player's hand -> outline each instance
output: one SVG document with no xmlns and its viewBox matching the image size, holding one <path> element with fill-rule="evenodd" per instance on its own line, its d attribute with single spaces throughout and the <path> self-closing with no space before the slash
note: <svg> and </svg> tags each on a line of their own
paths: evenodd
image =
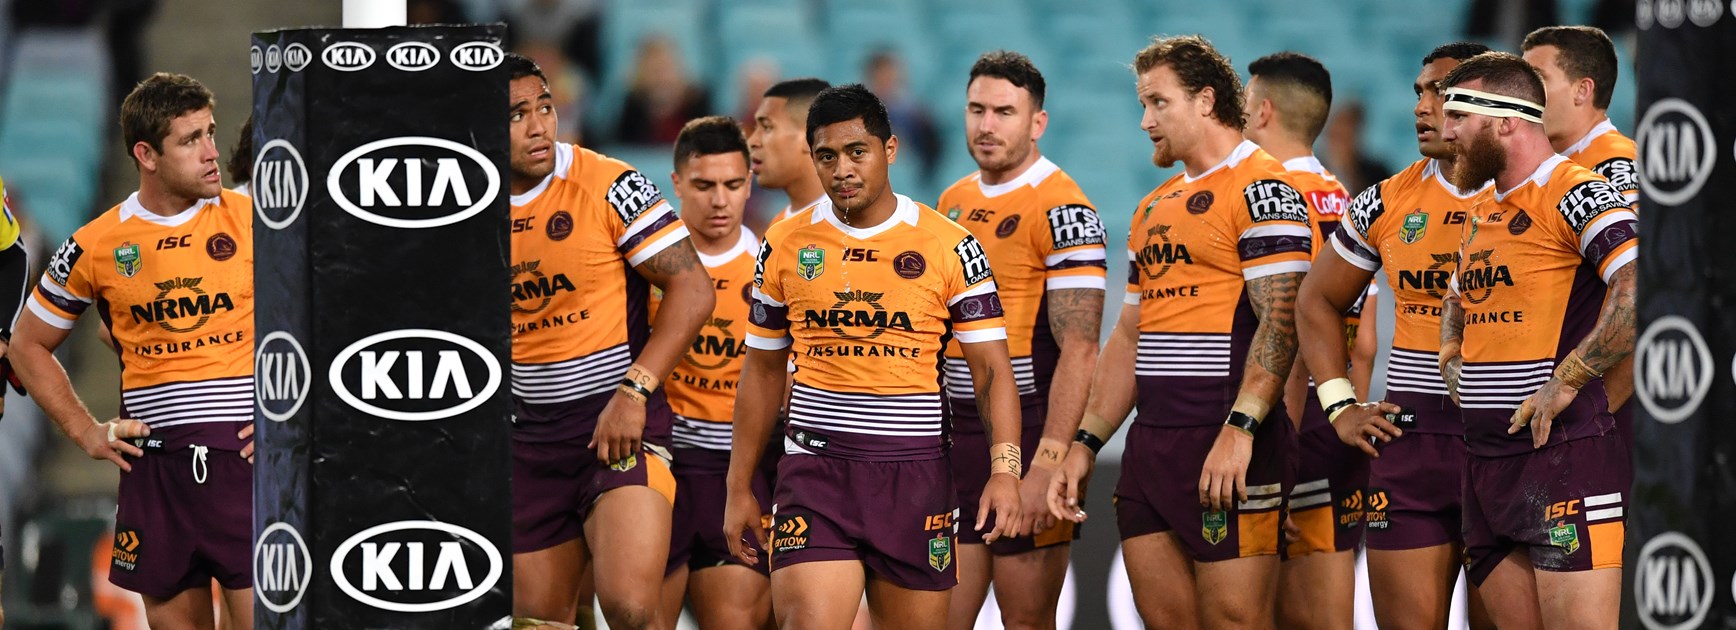
<svg viewBox="0 0 1736 630">
<path fill-rule="evenodd" d="M 1051 475 L 1047 493 L 1047 501 L 1050 513 L 1057 518 L 1079 523 L 1084 522 L 1088 515 L 1081 509 L 1085 498 L 1086 486 L 1094 466 L 1095 454 L 1087 447 L 1081 444 L 1073 443 L 1070 448 L 1060 467 Z"/>
<path fill-rule="evenodd" d="M 107 422 L 92 423 L 76 436 L 75 441 L 92 459 L 110 461 L 124 472 L 131 472 L 131 466 L 124 456 L 141 457 L 144 451 L 126 440 L 150 436 L 150 428 L 140 420 L 117 418 Z"/>
<path fill-rule="evenodd" d="M 985 544 L 1004 538 L 1015 538 L 1026 534 L 1026 524 L 1021 513 L 1021 498 L 1018 479 L 1010 473 L 995 473 L 990 475 L 979 502 L 977 522 L 974 529 L 979 532 L 983 531 L 991 512 L 995 518 L 995 528 L 982 536 Z"/>
<path fill-rule="evenodd" d="M 1367 402 L 1346 407 L 1331 424 L 1343 444 L 1358 448 L 1372 458 L 1380 458 L 1379 452 L 1370 441 L 1371 438 L 1378 441 L 1391 442 L 1402 435 L 1402 431 L 1385 419 L 1385 414 L 1396 414 L 1402 412 L 1402 408 L 1396 405 L 1384 402 Z"/>
<path fill-rule="evenodd" d="M 1529 426 L 1531 430 L 1534 448 L 1542 448 L 1548 441 L 1554 418 L 1571 403 L 1580 391 L 1567 385 L 1561 379 L 1552 377 L 1540 390 L 1522 402 L 1510 419 L 1511 424 L 1507 432 L 1510 436 Z"/>
<path fill-rule="evenodd" d="M 757 565 L 759 561 L 756 550 L 745 543 L 747 536 L 751 535 L 758 544 L 760 549 L 769 549 L 768 535 L 762 519 L 761 508 L 758 501 L 749 489 L 731 489 L 727 491 L 723 523 L 723 535 L 731 555 L 751 566 Z"/>
<path fill-rule="evenodd" d="M 617 391 L 599 416 L 589 447 L 596 450 L 598 460 L 606 465 L 637 455 L 641 449 L 641 443 L 646 421 L 645 405 Z"/>
<path fill-rule="evenodd" d="M 1221 429 L 1204 463 L 1199 484 L 1200 505 L 1213 510 L 1228 510 L 1239 500 L 1246 500 L 1246 473 L 1251 459 L 1254 438 L 1241 430 L 1225 425 Z M 1285 421 L 1285 418 L 1275 418 L 1267 421 Z"/>
<path fill-rule="evenodd" d="M 1462 405 L 1460 398 L 1460 380 L 1463 362 L 1462 356 L 1455 353 L 1451 357 L 1443 355 L 1440 367 L 1440 371 L 1450 396 L 1456 405 Z"/>
<path fill-rule="evenodd" d="M 1024 530 L 1031 535 L 1036 535 L 1054 526 L 1056 521 L 1047 506 L 1047 495 L 1055 469 L 1033 466 L 1026 471 L 1026 475 L 1019 485 L 1021 512 L 1026 521 Z"/>
<path fill-rule="evenodd" d="M 245 459 L 250 464 L 254 464 L 254 454 L 255 450 L 254 441 L 252 440 L 255 430 L 254 424 L 250 421 L 239 431 L 237 437 L 245 442 L 240 452 L 240 456 Z"/>
</svg>

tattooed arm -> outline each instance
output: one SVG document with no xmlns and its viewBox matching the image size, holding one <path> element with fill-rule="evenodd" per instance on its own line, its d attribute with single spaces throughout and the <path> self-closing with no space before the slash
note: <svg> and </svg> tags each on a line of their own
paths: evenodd
<svg viewBox="0 0 1736 630">
<path fill-rule="evenodd" d="M 1014 380 L 1007 343 L 1004 339 L 959 344 L 971 373 L 979 412 L 984 419 L 984 426 L 991 449 L 991 471 L 1012 471 L 1010 475 L 991 472 L 980 499 L 976 531 L 983 531 L 991 512 L 996 518 L 993 530 L 984 533 L 984 542 L 991 542 L 1000 538 L 1021 536 L 1028 531 L 1028 518 L 1023 517 L 1018 484 L 1021 459 L 1018 446 L 1021 442 L 1021 414 L 1016 384 Z"/>
<path fill-rule="evenodd" d="M 1064 445 L 1070 442 L 1078 429 L 1098 360 L 1105 291 L 1101 289 L 1071 288 L 1048 290 L 1046 296 L 1049 326 L 1060 348 L 1060 354 L 1050 386 L 1048 413 L 1043 430 L 1043 437 L 1058 440 Z M 1056 453 L 1057 460 L 1063 453 Z"/>
<path fill-rule="evenodd" d="M 1593 329 L 1576 348 L 1582 360 L 1593 373 L 1602 374 L 1631 355 L 1635 351 L 1636 333 L 1636 262 L 1628 262 L 1613 274 L 1603 309 Z"/>
<path fill-rule="evenodd" d="M 1246 362 L 1239 397 L 1253 397 L 1269 406 L 1278 401 L 1297 355 L 1298 343 L 1295 307 L 1299 288 L 1305 274 L 1300 273 L 1282 273 L 1250 280 L 1246 283 L 1250 304 L 1259 319 Z M 1342 340 L 1342 326 L 1339 325 L 1334 340 Z"/>
<path fill-rule="evenodd" d="M 1449 393 L 1456 404 L 1459 404 L 1459 385 L 1462 362 L 1461 350 L 1465 323 L 1465 314 L 1457 294 L 1450 293 L 1443 298 L 1441 318 L 1439 369 Z"/>
<path fill-rule="evenodd" d="M 639 264 L 635 269 L 643 277 L 663 291 L 663 298 L 653 323 L 651 335 L 634 362 L 653 374 L 659 384 L 666 379 L 713 312 L 715 297 L 712 281 L 688 239 L 683 239 Z"/>
</svg>

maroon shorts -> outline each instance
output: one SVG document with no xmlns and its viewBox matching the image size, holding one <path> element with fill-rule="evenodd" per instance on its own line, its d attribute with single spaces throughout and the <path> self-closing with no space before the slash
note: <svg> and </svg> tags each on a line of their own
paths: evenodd
<svg viewBox="0 0 1736 630">
<path fill-rule="evenodd" d="M 669 468 L 669 433 L 667 423 L 659 420 L 658 395 L 648 409 L 642 453 L 609 465 L 598 462 L 596 451 L 588 446 L 596 420 L 612 393 L 555 405 L 531 405 L 514 398 L 515 422 L 512 471 L 513 553 L 531 553 L 581 537 L 591 506 L 603 493 L 620 487 L 647 486 L 659 491 L 673 504 L 675 496 L 675 482 Z M 571 436 L 570 427 L 581 426 L 582 432 Z"/>
<path fill-rule="evenodd" d="M 1316 424 L 1300 435 L 1296 483 L 1289 495 L 1288 509 L 1291 520 L 1301 535 L 1285 547 L 1283 557 L 1290 558 L 1316 553 L 1327 553 L 1353 550 L 1363 538 L 1363 492 L 1369 482 L 1369 460 L 1360 450 L 1343 444 L 1330 423 Z M 1325 415 L 1318 405 L 1310 401 L 1304 414 Z"/>
<path fill-rule="evenodd" d="M 1408 433 L 1380 447 L 1381 457 L 1372 461 L 1369 486 L 1363 497 L 1368 549 L 1392 551 L 1426 548 L 1444 544 L 1462 544 L 1462 489 L 1455 479 L 1461 479 L 1468 454 L 1464 439 L 1459 436 L 1429 433 Z"/>
<path fill-rule="evenodd" d="M 695 448 L 679 448 L 674 451 L 673 475 L 677 485 L 671 527 L 671 539 L 666 576 L 683 566 L 697 570 L 732 564 L 747 566 L 730 553 L 723 531 L 727 491 L 725 481 L 730 452 Z M 753 492 L 760 505 L 763 521 L 769 525 L 771 514 L 773 469 L 767 467 L 756 473 L 753 483 Z M 763 558 L 764 552 L 753 539 L 749 538 L 746 543 Z M 767 563 L 761 562 L 751 567 L 763 574 L 769 574 Z"/>
<path fill-rule="evenodd" d="M 948 402 L 951 421 L 954 428 L 950 457 L 954 480 L 957 487 L 959 520 L 963 524 L 958 533 L 958 544 L 983 544 L 983 532 L 992 531 L 995 522 L 992 514 L 982 533 L 974 529 L 982 493 L 990 475 L 990 445 L 981 427 L 982 421 L 973 401 L 951 398 Z M 1070 542 L 1079 538 L 1082 529 L 1067 521 L 1058 521 L 1057 525 L 1038 535 L 998 540 L 988 546 L 991 552 L 998 555 L 1010 555 Z M 1047 412 L 1046 401 L 1033 397 L 1022 397 L 1021 453 L 1023 469 L 1028 471 L 1041 439 Z"/>
<path fill-rule="evenodd" d="M 1297 443 L 1293 425 L 1281 412 L 1262 424 L 1256 434 L 1251 462 L 1246 477 L 1248 499 L 1224 511 L 1212 511 L 1200 505 L 1198 489 L 1204 462 L 1223 425 L 1157 428 L 1136 423 L 1128 434 L 1121 475 L 1115 490 L 1116 516 L 1122 540 L 1173 530 L 1193 561 L 1210 562 L 1278 553 L 1283 503 L 1293 484 Z"/>
<path fill-rule="evenodd" d="M 955 556 L 957 510 L 950 466 L 946 459 L 883 462 L 848 460 L 820 455 L 786 454 L 780 462 L 774 496 L 771 558 L 773 571 L 804 562 L 848 560 L 861 562 L 873 575 L 906 589 L 932 591 L 948 590 L 958 583 Z"/>
<path fill-rule="evenodd" d="M 1464 524 L 1468 577 L 1480 585 L 1505 557 L 1519 548 L 1528 551 L 1534 569 L 1561 572 L 1621 567 L 1625 525 L 1625 494 L 1633 480 L 1626 467 L 1626 444 L 1612 431 L 1596 436 L 1566 442 L 1526 454 L 1496 458 L 1470 457 L 1463 478 L 1465 503 Z"/>
<path fill-rule="evenodd" d="M 191 447 L 169 451 L 147 450 L 144 456 L 130 459 L 133 471 L 121 474 L 109 579 L 115 586 L 163 600 L 192 588 L 208 588 L 213 578 L 226 589 L 252 588 L 252 466 L 235 451 L 209 450 L 200 458 Z"/>
</svg>

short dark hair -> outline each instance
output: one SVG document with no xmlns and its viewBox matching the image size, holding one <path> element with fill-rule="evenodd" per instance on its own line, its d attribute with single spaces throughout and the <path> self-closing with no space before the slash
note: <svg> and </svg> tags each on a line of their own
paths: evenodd
<svg viewBox="0 0 1736 630">
<path fill-rule="evenodd" d="M 1322 63 L 1307 55 L 1290 50 L 1261 57 L 1249 64 L 1248 69 L 1251 77 L 1259 78 L 1275 102 L 1280 103 L 1278 119 L 1281 125 L 1293 133 L 1300 135 L 1311 145 L 1324 128 L 1331 108 L 1332 90 L 1330 73 Z"/>
<path fill-rule="evenodd" d="M 800 125 L 805 125 L 809 105 L 818 94 L 831 86 L 829 82 L 815 77 L 804 77 L 780 81 L 770 86 L 763 94 L 762 98 L 785 98 L 785 111 Z"/>
<path fill-rule="evenodd" d="M 1168 66 L 1174 71 L 1184 88 L 1194 95 L 1208 87 L 1214 89 L 1213 117 L 1221 123 L 1239 131 L 1245 129 L 1242 88 L 1239 76 L 1228 58 L 1215 49 L 1209 41 L 1198 35 L 1156 37 L 1136 55 L 1134 63 L 1135 73 L 1141 75 L 1159 66 Z"/>
<path fill-rule="evenodd" d="M 507 69 L 509 82 L 529 76 L 536 76 L 546 85 L 548 80 L 542 69 L 535 61 L 524 55 L 518 53 L 510 52 L 505 55 L 502 63 Z"/>
<path fill-rule="evenodd" d="M 1613 42 L 1603 30 L 1589 26 L 1550 26 L 1533 31 L 1523 39 L 1522 50 L 1528 51 L 1539 46 L 1553 46 L 1559 51 L 1555 62 L 1570 80 L 1592 79 L 1594 83 L 1593 106 L 1601 110 L 1609 108 L 1619 71 L 1619 66 Z"/>
<path fill-rule="evenodd" d="M 172 120 L 187 113 L 215 107 L 214 94 L 198 81 L 186 75 L 158 72 L 138 84 L 125 98 L 121 106 L 119 118 L 123 141 L 129 156 L 137 143 L 144 142 L 160 153 L 163 149 L 162 142 L 169 135 Z"/>
<path fill-rule="evenodd" d="M 238 184 L 245 184 L 250 183 L 254 149 L 253 133 L 254 118 L 251 112 L 238 131 L 238 137 L 231 151 L 231 155 L 226 165 L 232 181 Z"/>
<path fill-rule="evenodd" d="M 740 153 L 745 161 L 750 159 L 749 149 L 740 125 L 734 118 L 727 116 L 705 116 L 688 121 L 680 131 L 674 145 L 674 167 L 678 170 L 688 161 L 696 157 L 719 154 Z"/>
<path fill-rule="evenodd" d="M 808 110 L 806 129 L 806 139 L 811 147 L 814 141 L 814 134 L 818 128 L 855 119 L 861 119 L 866 130 L 884 142 L 892 137 L 888 112 L 882 100 L 860 83 L 827 88 L 816 95 Z"/>
<path fill-rule="evenodd" d="M 1483 80 L 1482 91 L 1528 100 L 1539 105 L 1546 105 L 1543 83 L 1537 70 L 1517 55 L 1503 52 L 1487 52 L 1465 60 L 1442 79 L 1442 90 L 1476 80 Z"/>
<path fill-rule="evenodd" d="M 1453 59 L 1461 62 L 1481 54 L 1493 50 L 1488 46 L 1480 43 L 1460 41 L 1442 45 L 1435 48 L 1422 59 L 1421 65 L 1426 66 L 1440 59 Z"/>
<path fill-rule="evenodd" d="M 985 76 L 1006 80 L 1014 86 L 1026 90 L 1030 95 L 1037 111 L 1042 111 L 1046 94 L 1046 83 L 1042 74 L 1027 56 L 1020 53 L 1006 50 L 996 50 L 981 55 L 973 65 L 970 71 L 968 85 L 978 78 Z"/>
</svg>

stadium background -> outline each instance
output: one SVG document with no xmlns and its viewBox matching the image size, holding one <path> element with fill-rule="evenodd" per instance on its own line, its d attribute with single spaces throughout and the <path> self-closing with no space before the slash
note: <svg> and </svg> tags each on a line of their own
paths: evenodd
<svg viewBox="0 0 1736 630">
<path fill-rule="evenodd" d="M 410 0 L 412 21 L 507 21 L 515 49 L 537 58 L 554 79 L 564 137 L 628 160 L 660 182 L 667 182 L 670 131 L 656 121 L 717 112 L 749 119 L 760 88 L 779 78 L 814 75 L 836 83 L 863 81 L 889 101 L 904 150 L 891 178 L 895 190 L 931 205 L 946 185 L 975 169 L 965 146 L 962 111 L 968 69 L 979 53 L 1003 47 L 1030 55 L 1047 77 L 1050 125 L 1041 150 L 1075 177 L 1100 210 L 1113 243 L 1122 241 L 1137 198 L 1174 173 L 1152 167 L 1127 64 L 1151 34 L 1204 33 L 1240 68 L 1269 51 L 1296 50 L 1319 57 L 1333 73 L 1336 112 L 1317 149 L 1327 165 L 1358 188 L 1416 159 L 1410 86 L 1425 52 L 1443 42 L 1473 38 L 1510 51 L 1531 27 L 1555 23 L 1593 23 L 1615 34 L 1622 65 L 1610 117 L 1631 135 L 1634 105 L 1631 55 L 1633 2 L 1600 0 L 1501 2 L 1478 0 L 875 0 Z M 185 72 L 207 83 L 218 95 L 219 144 L 226 160 L 250 97 L 246 58 L 248 33 L 277 27 L 338 24 L 340 3 L 184 0 L 0 0 L 0 170 L 36 261 L 91 216 L 121 200 L 137 182 L 118 140 L 115 107 L 133 82 L 154 70 Z M 111 466 L 86 459 L 25 400 L 11 396 L 0 430 L 0 521 L 5 547 L 4 603 L 10 623 L 18 627 L 129 627 L 135 604 L 91 571 L 103 568 L 117 475 Z M 63 358 L 85 398 L 99 418 L 117 409 L 117 364 L 86 322 Z M 1081 549 L 1081 557 L 1113 554 L 1113 523 L 1105 501 L 1089 537 L 1110 549 Z M 748 223 L 756 226 L 783 204 L 781 193 L 756 191 Z M 1079 593 L 1079 606 L 1100 606 L 1105 594 Z M 1125 261 L 1112 255 L 1110 278 L 1125 276 Z M 1391 337 L 1389 305 L 1381 310 L 1381 334 Z M 1112 283 L 1108 304 L 1118 303 L 1119 283 Z M 1384 389 L 1377 365 L 1374 393 Z"/>
</svg>

